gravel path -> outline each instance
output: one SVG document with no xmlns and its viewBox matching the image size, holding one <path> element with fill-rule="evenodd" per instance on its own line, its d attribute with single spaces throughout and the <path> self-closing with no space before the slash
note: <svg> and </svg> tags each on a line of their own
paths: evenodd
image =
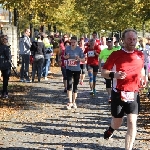
<svg viewBox="0 0 150 150">
<path fill-rule="evenodd" d="M 16 111 L 10 116 L 0 121 L 1 130 L 0 131 L 0 150 L 6 150 L 4 149 L 13 150 L 124 150 L 124 139 L 126 131 L 126 117 L 122 126 L 117 132 L 116 130 L 112 139 L 108 140 L 103 140 L 103 133 L 110 123 L 111 118 L 110 111 L 110 107 L 107 102 L 107 96 L 105 90 L 105 85 L 102 83 L 103 79 L 98 75 L 97 89 L 97 93 L 96 97 L 91 97 L 89 94 L 89 88 L 87 76 L 84 85 L 78 87 L 79 92 L 77 100 L 78 109 L 65 110 L 65 106 L 68 100 L 65 93 L 63 93 L 63 87 L 62 80 L 61 76 L 59 72 L 56 78 L 50 80 L 50 84 L 43 82 L 39 84 L 37 83 L 32 84 L 33 86 L 30 91 L 30 92 L 23 96 L 23 100 L 26 101 L 27 106 Z M 138 130 L 134 148 L 138 148 L 140 150 L 150 150 L 150 135 L 142 126 L 138 126 Z"/>
</svg>

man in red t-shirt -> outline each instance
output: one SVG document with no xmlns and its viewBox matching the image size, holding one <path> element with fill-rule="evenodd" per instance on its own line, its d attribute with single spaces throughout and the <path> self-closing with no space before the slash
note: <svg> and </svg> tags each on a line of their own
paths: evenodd
<svg viewBox="0 0 150 150">
<path fill-rule="evenodd" d="M 130 150 L 132 149 L 136 134 L 136 124 L 137 118 L 139 111 L 139 103 L 140 105 L 138 91 L 139 91 L 140 83 L 144 83 L 139 81 L 141 80 L 139 79 L 145 80 L 145 75 L 143 65 L 144 67 L 144 57 L 143 53 L 135 49 L 135 48 L 137 41 L 137 32 L 133 29 L 126 29 L 122 34 L 122 38 L 124 45 L 124 49 L 117 51 L 113 52 L 107 60 L 103 67 L 102 74 L 103 77 L 114 80 L 113 81 L 113 85 L 111 99 L 111 110 L 112 118 L 111 125 L 108 130 L 107 129 L 104 133 L 104 139 L 109 139 L 113 134 L 114 130 L 119 128 L 121 126 L 123 117 L 125 112 L 127 115 L 127 133 L 125 139 L 125 150 Z"/>
<path fill-rule="evenodd" d="M 84 54 L 87 54 L 87 67 L 89 78 L 89 82 L 91 90 L 90 94 L 93 95 L 97 94 L 96 93 L 95 87 L 96 85 L 96 77 L 98 72 L 99 66 L 98 57 L 100 53 L 100 49 L 99 45 L 97 45 L 94 39 L 91 39 L 89 42 L 89 46 L 86 48 L 85 49 Z"/>
</svg>

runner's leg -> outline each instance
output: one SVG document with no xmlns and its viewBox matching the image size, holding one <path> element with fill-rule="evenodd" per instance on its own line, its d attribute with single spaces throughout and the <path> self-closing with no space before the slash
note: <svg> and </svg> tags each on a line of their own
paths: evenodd
<svg viewBox="0 0 150 150">
<path fill-rule="evenodd" d="M 82 86 L 85 76 L 85 66 L 86 68 L 85 64 L 80 64 L 81 70 L 80 79 L 80 83 Z"/>
<path fill-rule="evenodd" d="M 136 128 L 137 118 L 137 114 L 128 114 L 127 117 L 127 129 L 128 127 L 125 139 L 125 150 L 132 150 L 133 144 L 135 140 L 136 134 Z"/>
<path fill-rule="evenodd" d="M 69 100 L 69 103 L 72 103 L 72 78 L 73 74 L 72 71 L 71 71 L 67 69 L 66 71 L 67 77 L 67 92 Z"/>
<path fill-rule="evenodd" d="M 80 71 L 75 71 L 73 75 L 74 82 L 73 85 L 73 100 L 72 100 L 74 108 L 77 108 L 76 102 L 77 94 L 77 86 L 79 82 L 80 76 Z"/>
<path fill-rule="evenodd" d="M 95 90 L 96 82 L 96 77 L 98 72 L 98 68 L 100 67 L 97 66 L 93 66 L 93 93 L 96 94 L 96 88 Z"/>
<path fill-rule="evenodd" d="M 87 67 L 88 71 L 89 81 L 90 88 L 91 90 L 90 94 L 93 94 L 93 70 L 91 69 L 93 69 L 89 64 Z"/>
</svg>

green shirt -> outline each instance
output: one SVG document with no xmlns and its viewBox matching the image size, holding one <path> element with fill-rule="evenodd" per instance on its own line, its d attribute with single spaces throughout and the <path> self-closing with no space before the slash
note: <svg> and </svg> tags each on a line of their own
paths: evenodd
<svg viewBox="0 0 150 150">
<path fill-rule="evenodd" d="M 111 54 L 113 52 L 119 50 L 113 47 L 111 50 L 108 50 L 108 48 L 106 48 L 103 50 L 101 52 L 99 56 L 100 59 L 104 64 L 108 58 Z"/>
<path fill-rule="evenodd" d="M 117 50 L 120 50 L 121 48 L 121 46 L 117 46 L 116 48 L 115 46 L 113 47 Z"/>
</svg>

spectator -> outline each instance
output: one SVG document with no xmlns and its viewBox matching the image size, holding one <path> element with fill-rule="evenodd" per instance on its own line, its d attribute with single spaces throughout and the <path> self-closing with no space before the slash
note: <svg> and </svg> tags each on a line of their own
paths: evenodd
<svg viewBox="0 0 150 150">
<path fill-rule="evenodd" d="M 11 67 L 11 62 L 10 64 L 11 60 L 10 47 L 8 45 L 8 37 L 5 35 L 1 35 L 0 42 L 1 43 L 0 48 L 0 69 L 2 73 L 3 79 L 3 89 L 1 95 L 2 93 L 1 97 L 4 98 L 8 98 L 8 88 L 7 90 L 10 73 Z"/>
<path fill-rule="evenodd" d="M 20 38 L 19 44 L 20 54 L 22 58 L 22 62 L 20 72 L 20 80 L 21 82 L 25 82 L 29 83 L 31 82 L 29 78 L 29 71 L 30 55 L 30 49 L 32 44 L 29 37 L 30 35 L 30 29 L 25 29 L 25 31 L 23 37 Z M 25 77 L 25 81 L 24 79 Z"/>
<path fill-rule="evenodd" d="M 53 51 L 53 46 L 51 45 L 49 40 L 48 37 L 44 37 L 43 40 L 43 42 L 45 46 L 45 54 L 44 59 L 45 57 L 44 61 L 43 68 L 42 76 L 45 77 L 45 80 L 48 80 L 47 75 L 48 77 L 48 72 L 50 69 L 50 62 L 51 54 Z"/>
<path fill-rule="evenodd" d="M 40 82 L 42 71 L 44 59 L 45 52 L 45 48 L 44 44 L 41 39 L 41 35 L 38 35 L 37 37 L 37 41 L 35 41 L 32 43 L 31 50 L 33 53 L 33 61 L 32 76 L 32 82 L 34 82 L 36 72 L 37 70 L 38 76 L 38 82 Z"/>
</svg>

